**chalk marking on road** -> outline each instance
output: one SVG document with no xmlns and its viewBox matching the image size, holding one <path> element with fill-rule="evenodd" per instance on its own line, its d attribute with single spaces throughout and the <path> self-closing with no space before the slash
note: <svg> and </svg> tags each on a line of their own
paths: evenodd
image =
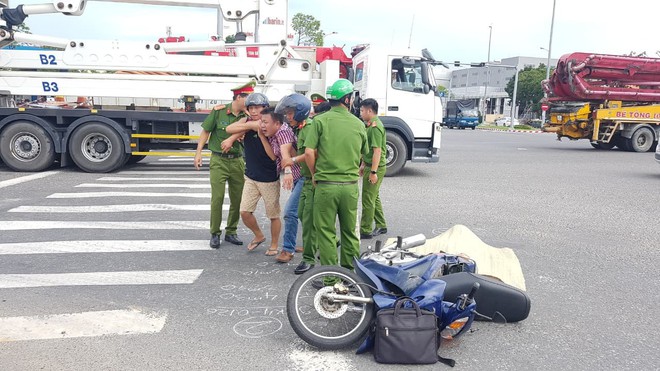
<svg viewBox="0 0 660 371">
<path fill-rule="evenodd" d="M 19 184 L 30 181 L 44 178 L 59 173 L 58 171 L 47 171 L 49 172 L 38 173 L 7 180 L 0 181 L 0 188 L 3 188 Z"/>
<path fill-rule="evenodd" d="M 130 212 L 159 211 L 210 211 L 210 204 L 185 205 L 163 204 L 123 204 L 121 205 L 100 205 L 78 206 L 21 206 L 8 210 L 8 212 L 27 213 L 107 213 Z M 223 205 L 222 210 L 229 210 L 229 205 Z"/>
<path fill-rule="evenodd" d="M 174 171 L 129 171 L 121 171 L 116 174 L 123 175 L 195 175 L 193 174 L 202 175 L 208 175 L 209 171 L 207 170 L 196 170 L 184 171 L 186 170 Z"/>
<path fill-rule="evenodd" d="M 86 240 L 77 240 L 73 241 L 60 241 L 36 242 L 4 243 L 0 244 L 0 255 L 46 254 L 69 253 L 107 253 L 130 252 L 165 252 L 188 251 L 198 251 L 209 250 L 208 240 Z"/>
<path fill-rule="evenodd" d="M 142 178 L 138 177 L 103 177 L 96 180 L 101 181 L 204 181 L 208 182 L 210 180 L 206 177 L 146 177 Z"/>
<path fill-rule="evenodd" d="M 150 271 L 128 271 L 106 272 L 72 273 L 42 274 L 0 274 L 0 289 L 17 288 L 51 287 L 58 286 L 96 286 L 119 285 L 152 285 L 175 284 L 190 284 L 194 283 L 204 270 L 202 269 L 188 270 Z"/>
<path fill-rule="evenodd" d="M 160 230 L 209 229 L 209 221 L 167 221 L 145 222 L 132 222 L 92 221 L 2 221 L 0 224 L 0 231 L 32 230 L 57 229 L 99 229 L 122 230 Z M 223 220 L 222 227 L 226 224 Z"/>
<path fill-rule="evenodd" d="M 211 198 L 210 192 L 200 193 L 168 193 L 146 192 L 79 192 L 75 193 L 55 193 L 48 196 L 45 198 L 57 198 L 61 199 L 82 198 L 94 198 L 117 197 L 173 197 L 196 198 Z"/>
<path fill-rule="evenodd" d="M 176 188 L 199 189 L 210 189 L 212 185 L 208 184 L 186 184 L 162 183 L 158 184 L 154 183 L 142 184 L 127 184 L 105 183 L 84 183 L 74 186 L 77 188 Z"/>
<path fill-rule="evenodd" d="M 114 335 L 125 335 L 159 333 L 163 328 L 167 319 L 167 314 L 154 312 L 148 313 L 137 310 L 111 310 L 102 311 L 36 316 L 8 317 L 0 318 L 0 342 L 35 340 L 75 338 Z"/>
<path fill-rule="evenodd" d="M 517 149 L 517 150 L 521 151 L 525 151 L 529 150 L 526 148 L 520 147 L 518 148 Z"/>
</svg>

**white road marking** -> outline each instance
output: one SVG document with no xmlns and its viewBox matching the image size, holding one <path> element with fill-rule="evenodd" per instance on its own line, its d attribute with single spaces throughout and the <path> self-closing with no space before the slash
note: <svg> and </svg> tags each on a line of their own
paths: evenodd
<svg viewBox="0 0 660 371">
<path fill-rule="evenodd" d="M 192 165 L 194 161 L 194 157 L 192 156 L 176 156 L 178 157 L 173 157 L 161 158 L 156 161 L 163 162 L 188 162 Z M 208 157 L 202 157 L 203 162 L 207 162 L 209 161 Z"/>
<path fill-rule="evenodd" d="M 147 313 L 137 310 L 111 310 L 103 311 L 37 316 L 8 317 L 0 318 L 0 342 L 53 339 L 57 339 L 114 335 L 123 335 L 157 333 L 163 329 L 167 319 L 167 314 L 153 312 Z"/>
<path fill-rule="evenodd" d="M 344 370 L 349 371 L 357 370 L 349 358 L 337 351 L 321 351 L 306 344 L 299 340 L 295 340 L 291 345 L 290 349 L 287 351 L 287 355 L 292 364 L 290 365 L 292 370 L 299 371 L 311 370 L 320 371 Z"/>
<path fill-rule="evenodd" d="M 179 177 L 181 178 L 173 177 L 146 177 L 142 178 L 138 177 L 103 177 L 96 180 L 101 181 L 204 181 L 208 182 L 209 181 L 208 177 Z"/>
<path fill-rule="evenodd" d="M 79 206 L 21 206 L 8 210 L 8 212 L 39 213 L 107 213 L 130 212 L 155 211 L 210 211 L 210 204 L 186 205 L 162 204 L 123 204 L 121 205 L 101 205 Z M 229 210 L 229 205 L 223 204 L 222 209 L 224 211 Z"/>
<path fill-rule="evenodd" d="M 0 224 L 0 231 L 25 230 L 32 230 L 36 229 L 40 230 L 49 229 L 100 229 L 123 230 L 166 230 L 199 229 L 209 229 L 209 221 L 168 221 L 146 222 L 115 222 L 105 221 L 101 222 L 97 221 L 2 221 Z M 221 228 L 227 223 L 223 221 Z"/>
<path fill-rule="evenodd" d="M 106 253 L 129 252 L 151 252 L 174 251 L 188 251 L 209 250 L 208 240 L 89 240 L 87 241 L 79 240 L 73 241 L 59 241 L 37 242 L 13 243 L 4 243 L 0 244 L 0 255 L 43 254 L 70 253 Z"/>
<path fill-rule="evenodd" d="M 208 175 L 208 170 L 195 170 L 187 171 L 182 170 L 178 171 L 122 171 L 117 174 L 124 175 L 195 175 L 193 174 L 202 175 Z"/>
<path fill-rule="evenodd" d="M 79 192 L 75 193 L 55 193 L 46 197 L 49 198 L 62 198 L 66 199 L 73 198 L 94 198 L 117 197 L 174 197 L 197 198 L 211 198 L 210 192 L 200 193 L 166 193 L 144 192 Z"/>
<path fill-rule="evenodd" d="M 107 272 L 73 273 L 45 274 L 0 274 L 0 289 L 13 288 L 22 288 L 68 286 L 129 285 L 151 285 L 174 284 L 190 284 L 194 283 L 204 270 L 202 269 L 189 270 L 151 271 L 129 271 Z"/>
<path fill-rule="evenodd" d="M 0 188 L 3 188 L 15 185 L 34 180 L 40 179 L 59 173 L 58 171 L 49 171 L 45 172 L 33 174 L 16 178 L 3 181 L 0 181 Z"/>
<path fill-rule="evenodd" d="M 95 183 L 83 183 L 75 186 L 77 188 L 143 188 L 177 188 L 200 189 L 210 189 L 212 185 L 208 184 L 184 184 L 162 183 L 158 184 L 154 183 L 146 184 L 135 184 Z"/>
</svg>

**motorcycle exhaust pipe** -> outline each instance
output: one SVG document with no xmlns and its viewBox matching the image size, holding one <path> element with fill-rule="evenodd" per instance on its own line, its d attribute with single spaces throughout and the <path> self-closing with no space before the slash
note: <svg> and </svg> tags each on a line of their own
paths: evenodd
<svg viewBox="0 0 660 371">
<path fill-rule="evenodd" d="M 368 304 L 373 303 L 373 298 L 368 298 L 357 296 L 328 293 L 322 296 L 327 299 L 331 302 L 351 302 L 364 304 Z"/>
</svg>

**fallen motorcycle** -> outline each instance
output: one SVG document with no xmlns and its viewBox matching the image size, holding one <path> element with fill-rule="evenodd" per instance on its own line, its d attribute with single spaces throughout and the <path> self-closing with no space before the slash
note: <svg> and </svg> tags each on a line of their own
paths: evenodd
<svg viewBox="0 0 660 371">
<path fill-rule="evenodd" d="M 377 311 L 392 307 L 398 298 L 406 296 L 412 298 L 420 308 L 433 311 L 438 318 L 438 327 L 443 338 L 450 339 L 459 336 L 469 330 L 475 317 L 490 320 L 513 322 L 526 318 L 529 312 L 530 304 L 528 296 L 522 291 L 508 285 L 475 274 L 476 264 L 467 257 L 443 254 L 418 255 L 408 250 L 427 241 L 422 234 L 403 239 L 399 237 L 396 242 L 381 248 L 378 244 L 354 261 L 355 272 L 336 266 L 323 266 L 312 269 L 299 277 L 292 286 L 287 296 L 287 315 L 292 328 L 301 339 L 320 349 L 337 349 L 349 347 L 364 340 L 368 334 Z M 480 306 L 482 300 L 486 305 Z"/>
</svg>

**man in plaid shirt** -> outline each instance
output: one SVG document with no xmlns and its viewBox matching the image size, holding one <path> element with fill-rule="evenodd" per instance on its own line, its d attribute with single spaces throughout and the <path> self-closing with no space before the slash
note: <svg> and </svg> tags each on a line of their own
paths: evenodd
<svg viewBox="0 0 660 371">
<path fill-rule="evenodd" d="M 275 155 L 278 172 L 285 172 L 282 181 L 282 187 L 286 190 L 291 190 L 291 194 L 284 209 L 284 220 L 285 222 L 282 251 L 275 257 L 277 261 L 283 263 L 289 262 L 293 257 L 295 251 L 298 226 L 298 205 L 303 183 L 300 170 L 300 165 L 296 163 L 291 164 L 290 159 L 296 155 L 297 139 L 291 128 L 283 122 L 283 118 L 281 114 L 275 113 L 275 109 L 271 108 L 266 108 L 262 113 L 261 130 L 267 138 Z M 288 164 L 283 169 L 282 165 L 283 162 Z"/>
</svg>

